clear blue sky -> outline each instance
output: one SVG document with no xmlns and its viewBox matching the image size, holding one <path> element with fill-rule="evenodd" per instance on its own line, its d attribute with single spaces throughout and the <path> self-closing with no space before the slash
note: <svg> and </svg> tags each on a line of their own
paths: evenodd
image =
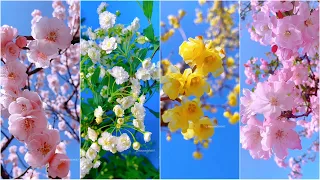
<svg viewBox="0 0 320 180">
<path fill-rule="evenodd" d="M 126 26 L 130 24 L 136 16 L 140 19 L 140 27 L 139 32 L 141 32 L 149 25 L 147 20 L 143 13 L 142 9 L 141 9 L 136 1 L 127 2 L 123 1 L 105 1 L 110 6 L 106 9 L 114 14 L 118 9 L 121 13 L 121 16 L 116 19 L 116 24 L 120 23 Z M 152 132 L 152 139 L 153 145 L 152 147 L 155 151 L 148 153 L 142 155 L 144 155 L 149 158 L 149 159 L 156 168 L 159 168 L 159 120 L 146 109 L 146 115 L 145 122 L 146 130 Z M 81 16 L 86 19 L 84 25 L 93 29 L 99 28 L 99 17 L 96 11 L 101 2 L 96 1 L 94 2 L 87 2 L 81 2 L 82 9 L 81 10 Z M 152 23 L 155 31 L 155 35 L 159 35 L 159 2 L 154 2 L 153 8 Z M 159 110 L 159 93 L 155 93 L 154 96 L 144 105 L 158 112 Z M 152 61 L 156 63 L 159 59 L 159 52 L 154 57 Z M 82 97 L 85 98 L 92 97 L 91 94 L 82 93 Z M 138 141 L 143 142 L 142 136 L 139 138 L 138 136 Z M 141 155 L 141 152 L 136 154 Z M 136 153 L 133 150 L 132 153 Z"/>
<path fill-rule="evenodd" d="M 192 141 L 185 141 L 180 133 L 173 133 L 171 142 L 166 141 L 166 131 L 161 131 L 161 178 L 232 178 L 237 179 L 239 176 L 238 172 L 239 166 L 239 126 L 229 124 L 227 120 L 222 116 L 223 110 L 219 108 L 216 114 L 208 113 L 204 114 L 212 118 L 214 117 L 218 119 L 220 125 L 225 125 L 227 128 L 216 128 L 212 141 L 208 149 L 202 150 L 203 154 L 203 160 L 195 160 L 192 155 L 196 148 Z M 195 18 L 195 9 L 200 7 L 197 1 L 193 2 L 161 2 L 161 20 L 167 23 L 167 16 L 171 14 L 177 15 L 179 9 L 184 9 L 187 13 L 183 19 L 181 25 L 188 37 L 193 37 L 200 35 L 204 35 L 205 31 L 208 26 L 203 24 L 199 25 L 195 25 L 193 22 Z M 162 44 L 161 45 L 162 58 L 166 58 L 173 49 L 174 53 L 169 60 L 174 63 L 181 62 L 182 60 L 178 53 L 179 46 L 183 41 L 183 39 L 177 30 L 172 39 Z M 216 95 L 211 102 L 214 104 L 224 104 L 226 101 L 227 92 L 225 90 L 220 97 Z M 206 4 L 203 9 L 205 14 L 208 6 Z M 233 112 L 238 110 L 238 108 L 233 108 Z M 228 55 L 235 56 L 234 52 Z M 234 22 L 238 22 L 237 16 Z"/>
<path fill-rule="evenodd" d="M 287 179 L 290 172 L 289 168 L 285 169 L 279 168 L 276 164 L 273 159 L 274 157 L 268 160 L 253 160 L 248 151 L 243 149 L 241 147 L 240 154 L 240 177 L 245 179 L 256 178 L 260 178 L 269 179 L 273 178 L 282 179 Z M 248 31 L 245 27 L 247 23 L 252 19 L 248 16 L 248 20 L 241 22 L 240 45 L 240 64 L 241 89 L 246 88 L 252 89 L 252 87 L 245 84 L 244 64 L 252 57 L 263 58 L 267 60 L 265 53 L 270 51 L 270 47 L 261 45 L 257 42 L 251 40 Z M 314 163 L 308 163 L 302 167 L 303 178 L 314 179 L 319 177 L 319 155 Z M 311 139 L 302 138 L 302 144 L 303 150 L 300 151 L 298 150 L 289 151 L 290 155 L 297 156 L 302 155 L 311 144 L 314 137 Z M 254 46 L 254 50 L 252 49 Z"/>
<path fill-rule="evenodd" d="M 31 22 L 32 18 L 31 14 L 34 9 L 39 9 L 42 13 L 43 16 L 52 17 L 52 12 L 53 10 L 51 1 L 42 2 L 40 1 L 31 2 L 23 1 L 15 2 L 5 1 L 1 1 L 1 25 L 7 24 L 14 27 L 18 29 L 19 35 L 31 35 Z M 74 140 L 69 144 L 67 146 L 67 154 L 71 161 L 71 178 L 79 178 L 80 171 L 79 164 L 79 149 L 80 143 Z M 46 171 L 44 167 L 41 170 L 42 175 L 39 178 L 46 178 Z M 64 135 L 65 134 L 60 132 L 61 140 L 68 140 L 69 138 Z M 16 140 L 10 144 L 19 146 L 23 144 Z M 8 127 L 6 119 L 4 127 Z M 4 155 L 8 155 L 8 150 L 6 150 Z M 53 120 L 49 119 L 50 124 L 52 124 Z M 8 166 L 9 171 L 10 170 L 11 166 Z M 20 156 L 23 158 L 25 155 Z M 49 89 L 44 89 L 47 90 Z M 57 128 L 57 123 L 56 126 Z"/>
</svg>

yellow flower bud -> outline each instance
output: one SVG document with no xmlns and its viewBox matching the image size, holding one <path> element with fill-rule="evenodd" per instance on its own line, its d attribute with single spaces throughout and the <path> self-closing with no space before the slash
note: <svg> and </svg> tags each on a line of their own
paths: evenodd
<svg viewBox="0 0 320 180">
<path fill-rule="evenodd" d="M 198 160 L 202 159 L 202 153 L 198 151 L 194 151 L 196 152 L 193 152 L 193 157 Z"/>
</svg>

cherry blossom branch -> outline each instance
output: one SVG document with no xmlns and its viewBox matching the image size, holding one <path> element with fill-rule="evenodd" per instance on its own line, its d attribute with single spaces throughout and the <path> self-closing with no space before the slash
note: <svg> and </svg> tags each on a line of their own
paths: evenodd
<svg viewBox="0 0 320 180">
<path fill-rule="evenodd" d="M 13 179 L 20 179 L 26 174 L 29 169 L 31 169 L 31 166 L 29 166 L 22 174 L 15 178 Z"/>
<path fill-rule="evenodd" d="M 8 139 L 7 140 L 5 144 L 1 147 L 1 153 L 5 150 L 14 138 L 14 136 L 10 135 L 12 136 Z"/>
</svg>

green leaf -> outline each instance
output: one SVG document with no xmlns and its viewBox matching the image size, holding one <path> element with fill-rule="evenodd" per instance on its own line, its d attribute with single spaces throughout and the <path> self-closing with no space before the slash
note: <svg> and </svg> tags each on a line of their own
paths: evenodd
<svg viewBox="0 0 320 180">
<path fill-rule="evenodd" d="M 159 118 L 159 112 L 157 112 L 145 106 L 145 108 L 146 108 L 157 118 Z"/>
<path fill-rule="evenodd" d="M 151 23 L 148 27 L 143 30 L 143 33 L 151 42 L 154 38 L 154 30 L 152 25 Z"/>
<path fill-rule="evenodd" d="M 151 20 L 153 8 L 153 1 L 149 1 L 145 0 L 143 2 L 143 8 L 144 14 L 147 18 L 150 22 Z"/>
<path fill-rule="evenodd" d="M 84 102 L 81 102 L 81 111 L 83 115 L 87 115 L 91 113 L 92 112 L 93 112 L 92 106 L 91 106 L 88 104 Z"/>
<path fill-rule="evenodd" d="M 93 75 L 91 77 L 91 83 L 94 85 L 99 82 L 100 68 L 96 68 Z"/>
</svg>

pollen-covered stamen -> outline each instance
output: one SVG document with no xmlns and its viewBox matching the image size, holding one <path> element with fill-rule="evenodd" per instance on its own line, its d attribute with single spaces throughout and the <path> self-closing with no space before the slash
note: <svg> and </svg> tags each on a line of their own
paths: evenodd
<svg viewBox="0 0 320 180">
<path fill-rule="evenodd" d="M 38 55 L 39 58 L 43 60 L 46 60 L 47 59 L 47 55 L 41 52 L 39 52 Z"/>
<path fill-rule="evenodd" d="M 38 151 L 39 152 L 44 156 L 48 154 L 51 150 L 52 149 L 51 145 L 50 145 L 46 142 L 44 142 L 41 147 L 37 149 Z"/>
<path fill-rule="evenodd" d="M 50 41 L 51 42 L 56 42 L 57 41 L 57 37 L 58 37 L 57 31 L 52 31 L 50 32 L 49 32 L 46 38 L 46 40 Z"/>
<path fill-rule="evenodd" d="M 15 79 L 16 78 L 16 74 L 14 72 L 10 72 L 8 75 L 8 78 L 11 79 Z"/>
<path fill-rule="evenodd" d="M 35 125 L 35 123 L 33 119 L 27 118 L 26 118 L 23 123 L 23 124 L 25 131 L 30 131 L 34 129 Z"/>
<path fill-rule="evenodd" d="M 285 132 L 282 130 L 278 130 L 276 133 L 276 139 L 281 139 L 285 136 Z"/>
<path fill-rule="evenodd" d="M 273 106 L 278 106 L 278 102 L 277 98 L 273 97 L 270 99 L 270 104 Z"/>
<path fill-rule="evenodd" d="M 24 104 L 21 105 L 21 110 L 24 111 L 28 110 L 27 109 L 27 106 Z"/>
<path fill-rule="evenodd" d="M 286 30 L 284 34 L 287 38 L 288 37 L 292 34 L 291 33 L 288 29 L 287 32 Z"/>
<path fill-rule="evenodd" d="M 304 23 L 306 27 L 307 25 L 307 27 L 313 25 L 313 23 L 311 19 L 309 17 Z"/>
<path fill-rule="evenodd" d="M 195 112 L 197 107 L 196 106 L 195 104 L 189 104 L 188 106 L 188 110 L 190 113 L 194 113 Z"/>
<path fill-rule="evenodd" d="M 209 56 L 204 59 L 204 63 L 208 65 L 212 64 L 215 60 L 216 59 L 212 56 Z"/>
<path fill-rule="evenodd" d="M 191 82 L 191 86 L 199 84 L 200 80 L 200 78 L 198 77 L 196 77 L 192 79 Z"/>
</svg>

